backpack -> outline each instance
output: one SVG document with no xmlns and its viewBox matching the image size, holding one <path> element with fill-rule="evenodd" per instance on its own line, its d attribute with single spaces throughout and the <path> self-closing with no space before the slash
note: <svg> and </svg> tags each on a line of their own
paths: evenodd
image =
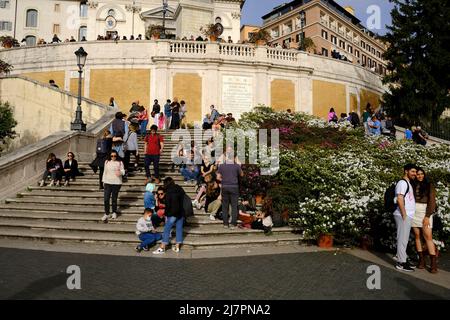
<svg viewBox="0 0 450 320">
<path fill-rule="evenodd" d="M 107 141 L 103 139 L 98 139 L 97 141 L 96 152 L 99 153 L 105 154 L 108 153 L 107 146 Z"/>
<path fill-rule="evenodd" d="M 396 187 L 396 186 L 399 181 L 395 183 L 392 183 L 386 190 L 384 196 L 384 207 L 387 212 L 394 212 L 397 208 L 398 204 L 394 201 L 396 197 L 395 191 Z M 406 182 L 407 182 L 407 187 L 406 194 L 408 194 L 409 190 L 409 184 L 405 179 L 401 179 Z"/>
<path fill-rule="evenodd" d="M 182 215 L 186 218 L 192 216 L 194 216 L 193 206 L 192 205 L 192 201 L 190 197 L 186 194 L 184 194 L 183 201 L 183 211 L 184 215 Z"/>
</svg>

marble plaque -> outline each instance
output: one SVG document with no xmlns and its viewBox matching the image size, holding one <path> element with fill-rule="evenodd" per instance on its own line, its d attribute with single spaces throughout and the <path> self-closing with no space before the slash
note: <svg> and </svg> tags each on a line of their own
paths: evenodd
<svg viewBox="0 0 450 320">
<path fill-rule="evenodd" d="M 235 119 L 239 119 L 242 113 L 250 111 L 253 107 L 253 77 L 237 76 L 232 76 L 224 75 L 222 78 L 222 106 L 219 110 L 224 113 L 232 113 Z"/>
</svg>

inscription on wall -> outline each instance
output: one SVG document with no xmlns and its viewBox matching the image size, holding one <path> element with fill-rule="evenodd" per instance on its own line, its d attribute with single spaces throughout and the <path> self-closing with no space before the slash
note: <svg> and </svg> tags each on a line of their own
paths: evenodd
<svg viewBox="0 0 450 320">
<path fill-rule="evenodd" d="M 235 119 L 239 119 L 242 113 L 250 111 L 253 107 L 253 77 L 237 76 L 228 76 L 224 75 L 222 78 L 222 112 L 227 113 L 232 113 Z"/>
</svg>

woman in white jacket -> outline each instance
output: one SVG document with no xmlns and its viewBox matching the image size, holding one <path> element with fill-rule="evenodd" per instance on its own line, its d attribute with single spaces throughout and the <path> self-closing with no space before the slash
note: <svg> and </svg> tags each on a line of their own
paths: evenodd
<svg viewBox="0 0 450 320">
<path fill-rule="evenodd" d="M 104 191 L 104 207 L 105 213 L 101 220 L 106 224 L 110 218 L 115 219 L 117 218 L 117 202 L 118 196 L 122 183 L 122 178 L 125 172 L 124 164 L 119 160 L 117 151 L 113 150 L 110 155 L 109 159 L 105 162 L 103 175 Z M 112 209 L 113 213 L 111 217 L 110 212 L 110 199 L 112 196 Z"/>
</svg>

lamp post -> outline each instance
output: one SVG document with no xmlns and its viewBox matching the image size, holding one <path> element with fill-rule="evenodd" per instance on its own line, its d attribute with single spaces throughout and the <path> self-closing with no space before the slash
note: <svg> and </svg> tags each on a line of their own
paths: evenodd
<svg viewBox="0 0 450 320">
<path fill-rule="evenodd" d="M 75 54 L 77 58 L 77 62 L 79 75 L 78 88 L 78 98 L 77 105 L 76 114 L 74 122 L 71 123 L 71 130 L 74 131 L 86 131 L 86 125 L 82 120 L 81 99 L 81 95 L 82 77 L 83 69 L 85 65 L 87 57 L 88 54 L 86 53 L 82 47 L 80 47 L 75 53 Z"/>
<path fill-rule="evenodd" d="M 166 30 L 165 26 L 166 14 L 168 7 L 168 0 L 163 0 L 163 32 L 160 37 L 162 38 L 160 39 L 166 39 Z"/>
<path fill-rule="evenodd" d="M 301 32 L 301 39 L 300 50 L 305 51 L 304 31 L 304 25 L 305 17 L 305 15 L 306 17 L 304 9 L 300 12 L 300 16 Z"/>
</svg>

